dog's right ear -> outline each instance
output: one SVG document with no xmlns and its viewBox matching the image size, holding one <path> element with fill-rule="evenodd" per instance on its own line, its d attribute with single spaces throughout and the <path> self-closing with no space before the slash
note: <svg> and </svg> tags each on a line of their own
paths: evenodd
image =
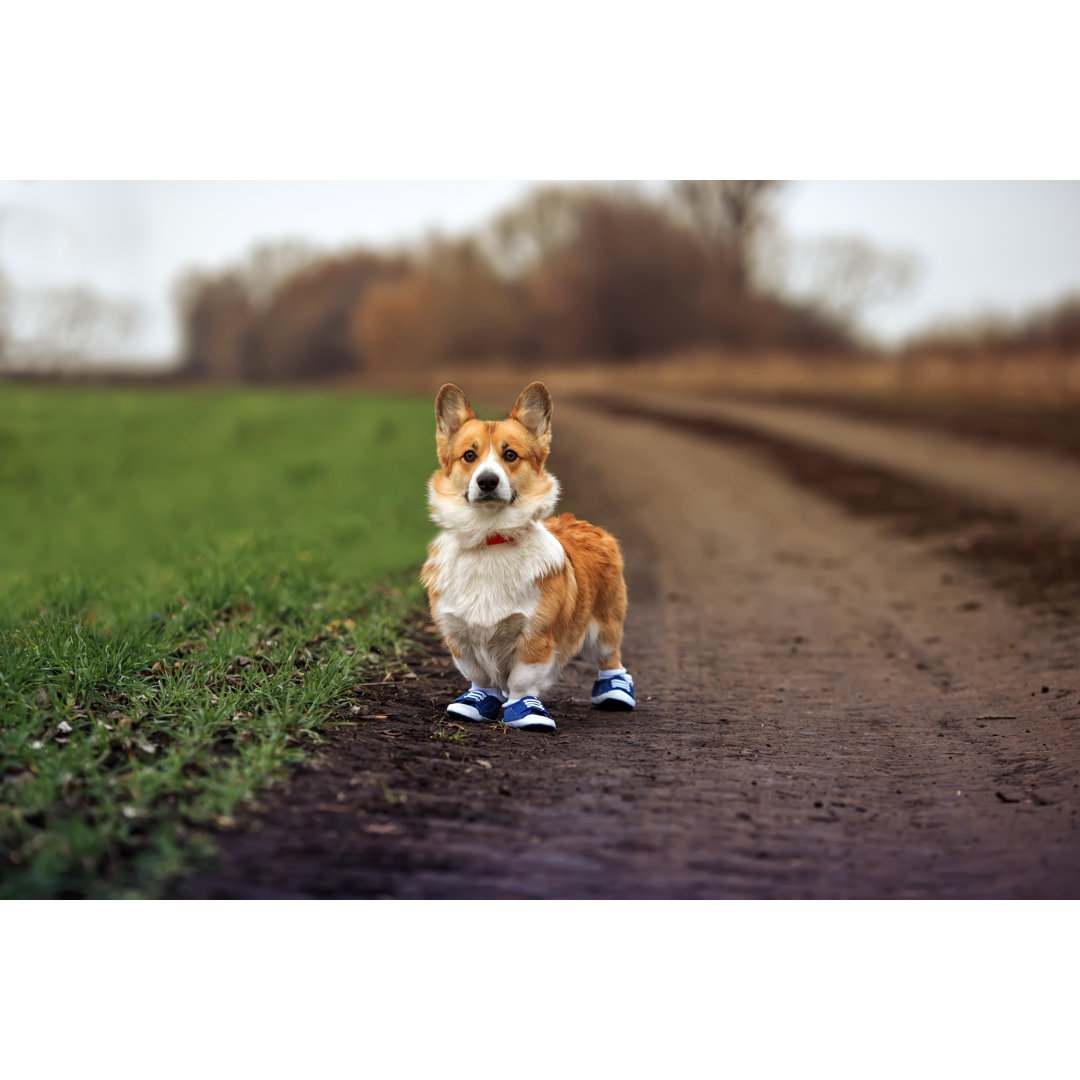
<svg viewBox="0 0 1080 1080">
<path fill-rule="evenodd" d="M 439 459 L 444 465 L 448 458 L 450 441 L 466 421 L 476 418 L 467 396 L 456 384 L 446 383 L 441 388 L 436 398 L 435 407 L 437 426 L 436 436 Z"/>
</svg>

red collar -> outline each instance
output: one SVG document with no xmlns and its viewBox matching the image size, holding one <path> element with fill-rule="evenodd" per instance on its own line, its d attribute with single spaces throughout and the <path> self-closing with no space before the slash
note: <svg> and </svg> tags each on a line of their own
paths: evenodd
<svg viewBox="0 0 1080 1080">
<path fill-rule="evenodd" d="M 488 546 L 499 544 L 514 542 L 514 538 L 500 534 L 494 534 L 486 538 L 485 543 Z"/>
</svg>

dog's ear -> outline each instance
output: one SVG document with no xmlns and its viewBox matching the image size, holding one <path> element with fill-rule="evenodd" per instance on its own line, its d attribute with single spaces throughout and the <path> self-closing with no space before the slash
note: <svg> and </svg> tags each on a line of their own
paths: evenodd
<svg viewBox="0 0 1080 1080">
<path fill-rule="evenodd" d="M 544 383 L 536 381 L 526 386 L 519 396 L 510 415 L 528 429 L 540 442 L 545 449 L 550 445 L 552 405 L 551 395 Z"/>
<path fill-rule="evenodd" d="M 449 442 L 467 420 L 476 418 L 467 396 L 456 384 L 446 383 L 441 388 L 436 398 L 435 409 L 437 424 L 436 437 L 440 461 L 446 462 Z"/>
</svg>

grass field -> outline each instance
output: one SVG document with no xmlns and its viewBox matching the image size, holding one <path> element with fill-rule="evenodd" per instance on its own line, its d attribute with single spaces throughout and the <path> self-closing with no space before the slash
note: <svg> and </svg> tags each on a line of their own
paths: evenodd
<svg viewBox="0 0 1080 1080">
<path fill-rule="evenodd" d="M 208 855 L 207 825 L 222 824 L 315 744 L 332 704 L 374 663 L 393 664 L 403 621 L 421 597 L 414 575 L 433 527 L 426 519 L 423 486 L 434 460 L 430 401 L 289 390 L 175 390 L 0 386 L 0 897 L 158 896 L 171 878 Z"/>
</svg>

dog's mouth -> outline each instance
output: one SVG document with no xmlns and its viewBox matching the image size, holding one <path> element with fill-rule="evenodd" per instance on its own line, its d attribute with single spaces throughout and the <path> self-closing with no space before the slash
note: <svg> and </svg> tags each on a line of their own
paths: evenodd
<svg viewBox="0 0 1080 1080">
<path fill-rule="evenodd" d="M 517 501 L 518 495 L 517 490 L 511 490 L 510 499 L 505 499 L 495 492 L 487 493 L 481 493 L 472 498 L 467 490 L 463 494 L 465 501 L 472 504 L 487 503 L 498 503 L 507 505 L 511 505 Z"/>
</svg>

